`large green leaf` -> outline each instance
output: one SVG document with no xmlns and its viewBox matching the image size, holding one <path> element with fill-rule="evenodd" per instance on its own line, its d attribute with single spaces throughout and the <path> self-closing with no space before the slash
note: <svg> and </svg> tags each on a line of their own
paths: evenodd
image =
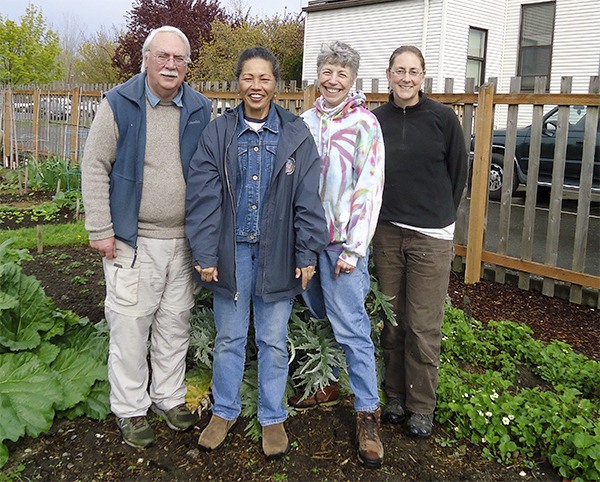
<svg viewBox="0 0 600 482">
<path fill-rule="evenodd" d="M 14 351 L 34 348 L 40 344 L 41 338 L 39 332 L 45 332 L 51 330 L 56 322 L 54 315 L 55 309 L 53 301 L 46 296 L 39 281 L 33 277 L 24 274 L 19 266 L 13 263 L 0 265 L 0 290 L 5 301 L 11 297 L 19 301 L 18 303 L 10 302 L 11 307 L 3 310 L 0 320 L 0 346 L 4 346 Z"/>
<path fill-rule="evenodd" d="M 55 412 L 54 405 L 62 402 L 62 392 L 56 375 L 48 366 L 41 362 L 37 356 L 31 353 L 18 353 L 16 354 L 0 354 L 0 406 L 1 410 L 0 425 L 0 442 L 7 439 L 15 441 L 25 433 L 35 437 L 51 427 Z"/>
<path fill-rule="evenodd" d="M 61 351 L 56 359 L 51 366 L 58 374 L 64 391 L 64 397 L 61 403 L 57 404 L 56 408 L 59 410 L 64 410 L 72 407 L 83 400 L 88 395 L 93 384 L 98 380 L 107 379 L 107 369 L 106 364 L 103 364 L 88 354 L 83 354 L 72 348 L 66 348 Z"/>
<path fill-rule="evenodd" d="M 86 416 L 98 420 L 103 420 L 111 413 L 109 400 L 110 388 L 108 381 L 103 380 L 101 381 L 97 381 L 92 387 L 87 397 L 81 402 L 74 407 L 58 414 L 60 416 L 72 420 L 80 416 Z"/>
</svg>

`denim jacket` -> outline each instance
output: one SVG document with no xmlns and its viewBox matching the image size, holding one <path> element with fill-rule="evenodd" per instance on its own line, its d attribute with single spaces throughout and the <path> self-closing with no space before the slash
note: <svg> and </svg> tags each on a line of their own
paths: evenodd
<svg viewBox="0 0 600 482">
<path fill-rule="evenodd" d="M 269 188 L 279 137 L 280 121 L 275 109 L 271 109 L 266 122 L 258 132 L 254 131 L 244 120 L 243 109 L 238 108 L 238 156 L 237 191 L 236 195 L 237 203 L 236 238 L 238 242 L 258 242 L 260 237 L 260 221 L 262 217 L 263 207 L 268 197 Z"/>
<path fill-rule="evenodd" d="M 275 111 L 281 122 L 279 138 L 267 198 L 263 204 L 263 215 L 260 221 L 260 245 L 255 293 L 268 302 L 290 299 L 302 291 L 301 280 L 295 277 L 295 269 L 316 264 L 318 255 L 329 242 L 323 207 L 318 194 L 320 159 L 312 136 L 303 120 L 273 103 L 270 110 Z M 235 197 L 237 192 L 238 146 L 237 126 L 239 121 L 238 111 L 229 110 L 209 124 L 203 133 L 197 150 L 190 163 L 187 187 L 186 214 L 186 235 L 190 243 L 195 264 L 204 267 L 218 267 L 219 282 L 204 284 L 210 289 L 236 300 L 237 294 L 236 239 L 237 203 Z"/>
</svg>

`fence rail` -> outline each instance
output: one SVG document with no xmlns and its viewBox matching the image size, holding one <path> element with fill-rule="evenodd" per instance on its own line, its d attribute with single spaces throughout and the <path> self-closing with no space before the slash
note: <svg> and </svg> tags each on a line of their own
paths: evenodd
<svg viewBox="0 0 600 482">
<path fill-rule="evenodd" d="M 444 93 L 431 93 L 431 83 L 426 80 L 424 88 L 434 100 L 453 106 L 461 121 L 465 140 L 470 146 L 473 133 L 477 141 L 474 148 L 470 189 L 466 190 L 459 209 L 455 238 L 455 269 L 464 270 L 465 282 L 476 284 L 484 273 L 498 282 L 506 282 L 507 278 L 517 276 L 519 288 L 530 289 L 532 284 L 541 286 L 542 292 L 549 296 L 561 295 L 575 302 L 600 307 L 600 201 L 593 187 L 594 166 L 598 164 L 598 112 L 600 104 L 600 77 L 591 77 L 588 93 L 570 93 L 570 77 L 564 77 L 560 93 L 555 94 L 543 92 L 541 80 L 533 93 L 520 93 L 519 78 L 513 79 L 510 93 L 496 93 L 493 81 L 475 92 L 474 83 L 467 80 L 465 93 L 453 93 L 453 79 L 447 79 Z M 32 88 L 4 91 L 0 100 L 0 128 L 2 132 L 3 166 L 11 168 L 17 167 L 25 155 L 42 156 L 62 156 L 75 162 L 80 159 L 87 134 L 103 92 L 111 86 L 89 86 L 60 90 L 48 90 Z M 547 106 L 585 106 L 587 110 L 580 185 L 575 195 L 576 213 L 566 215 L 561 209 L 568 193 L 563 189 L 562 174 L 566 161 L 563 147 L 556 148 L 548 208 L 540 209 L 537 203 L 542 117 Z M 516 171 L 513 163 L 505 163 L 502 199 L 497 203 L 488 200 L 488 188 L 493 129 L 500 123 L 506 130 L 505 158 L 511 159 L 514 155 L 518 124 L 524 115 L 528 115 L 532 130 L 524 204 L 516 205 L 511 188 Z M 299 89 L 293 84 L 280 86 L 275 102 L 297 115 L 312 106 L 317 95 L 314 84 Z M 212 101 L 212 117 L 239 103 L 235 83 L 219 82 L 194 86 Z M 372 109 L 388 101 L 388 93 L 366 93 L 368 107 Z M 561 122 L 554 134 L 559 147 L 568 134 L 568 123 Z M 377 82 L 371 84 L 377 90 Z"/>
</svg>

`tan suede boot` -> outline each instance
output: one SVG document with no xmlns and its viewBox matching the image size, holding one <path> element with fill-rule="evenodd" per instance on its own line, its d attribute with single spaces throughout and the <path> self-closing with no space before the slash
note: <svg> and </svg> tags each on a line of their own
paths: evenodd
<svg viewBox="0 0 600 482">
<path fill-rule="evenodd" d="M 381 409 L 374 412 L 357 412 L 356 437 L 358 448 L 358 457 L 365 467 L 379 469 L 382 463 L 384 452 L 383 446 L 379 436 L 380 419 Z"/>
<path fill-rule="evenodd" d="M 284 456 L 288 451 L 290 447 L 289 440 L 282 422 L 277 424 L 262 427 L 262 442 L 263 450 L 268 460 L 273 460 L 278 459 Z"/>
<path fill-rule="evenodd" d="M 228 432 L 236 423 L 237 419 L 230 421 L 224 419 L 213 414 L 208 424 L 201 434 L 198 441 L 199 446 L 204 449 L 210 451 L 220 448 L 225 442 Z"/>
</svg>

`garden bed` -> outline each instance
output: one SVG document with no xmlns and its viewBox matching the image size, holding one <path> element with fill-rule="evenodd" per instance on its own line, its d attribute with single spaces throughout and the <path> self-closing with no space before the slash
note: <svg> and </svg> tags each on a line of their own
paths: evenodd
<svg viewBox="0 0 600 482">
<path fill-rule="evenodd" d="M 354 443 L 354 419 L 351 397 L 346 397 L 339 405 L 328 410 L 318 409 L 292 417 L 285 423 L 293 445 L 290 454 L 280 462 L 266 462 L 259 445 L 244 434 L 245 420 L 238 424 L 223 450 L 208 454 L 198 450 L 197 441 L 200 431 L 208 422 L 209 414 L 204 414 L 195 430 L 184 433 L 171 432 L 156 416 L 150 420 L 156 434 L 156 444 L 145 450 L 137 450 L 123 444 L 112 415 L 102 422 L 80 417 L 74 421 L 57 420 L 50 431 L 37 438 L 23 437 L 15 443 L 7 442 L 11 458 L 2 473 L 28 480 L 107 480 L 172 481 L 205 480 L 283 481 L 332 480 L 360 481 L 427 480 L 445 481 L 474 480 L 480 481 L 527 480 L 561 481 L 562 477 L 542 458 L 534 470 L 523 467 L 518 458 L 513 465 L 503 465 L 482 458 L 482 446 L 466 441 L 453 442 L 453 435 L 436 423 L 432 438 L 423 440 L 407 437 L 401 427 L 386 425 L 382 426 L 382 438 L 386 452 L 383 469 L 376 471 L 365 469 L 357 461 Z M 516 287 L 485 281 L 472 285 L 464 285 L 460 274 L 452 273 L 449 294 L 453 304 L 484 323 L 490 320 L 509 320 L 527 324 L 533 331 L 535 337 L 546 342 L 557 339 L 570 344 L 574 350 L 600 361 L 600 317 L 595 309 L 544 296 L 534 291 L 522 291 Z M 103 318 L 104 284 L 100 257 L 88 247 L 46 248 L 42 254 L 32 253 L 34 260 L 23 262 L 23 269 L 40 280 L 45 291 L 60 308 L 69 309 L 96 322 Z M 528 387 L 541 383 L 535 375 L 524 371 L 519 382 Z"/>
</svg>

